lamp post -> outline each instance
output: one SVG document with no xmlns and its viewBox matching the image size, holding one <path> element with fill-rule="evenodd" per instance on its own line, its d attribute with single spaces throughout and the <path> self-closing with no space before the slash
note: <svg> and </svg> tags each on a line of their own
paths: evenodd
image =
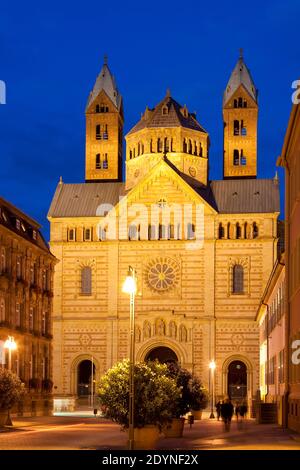
<svg viewBox="0 0 300 470">
<path fill-rule="evenodd" d="M 13 336 L 8 336 L 8 339 L 5 341 L 4 346 L 5 349 L 8 349 L 9 358 L 8 361 L 8 368 L 11 372 L 12 366 L 12 351 L 17 349 L 17 345 L 15 341 Z"/>
<path fill-rule="evenodd" d="M 215 418 L 214 413 L 214 398 L 215 392 L 214 388 L 215 388 L 214 378 L 214 374 L 216 366 L 216 364 L 214 360 L 212 360 L 209 365 L 210 373 L 211 392 L 211 410 L 210 419 L 214 419 Z"/>
<path fill-rule="evenodd" d="M 135 313 L 134 306 L 136 290 L 136 273 L 134 269 L 129 265 L 128 273 L 123 286 L 123 292 L 130 295 L 130 361 L 129 384 L 129 449 L 132 450 L 134 449 L 134 379 L 135 357 Z"/>
</svg>

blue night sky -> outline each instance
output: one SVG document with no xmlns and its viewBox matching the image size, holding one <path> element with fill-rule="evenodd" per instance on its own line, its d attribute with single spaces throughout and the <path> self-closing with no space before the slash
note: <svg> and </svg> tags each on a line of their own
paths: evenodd
<svg viewBox="0 0 300 470">
<path fill-rule="evenodd" d="M 0 14 L 0 79 L 7 83 L 7 105 L 0 105 L 0 166 L 1 195 L 38 220 L 42 224 L 47 240 L 49 231 L 46 215 L 60 174 L 65 182 L 82 182 L 84 178 L 85 105 L 88 95 L 101 68 L 104 54 L 108 54 L 108 63 L 117 80 L 118 87 L 124 98 L 125 118 L 125 133 L 135 124 L 147 104 L 152 107 L 162 99 L 168 86 L 175 99 L 197 113 L 198 121 L 209 131 L 211 139 L 210 160 L 210 179 L 222 178 L 222 94 L 238 56 L 240 47 L 244 48 L 244 57 L 259 90 L 259 102 L 258 177 L 273 177 L 275 173 L 275 162 L 280 153 L 291 107 L 291 83 L 300 76 L 299 67 L 300 51 L 299 30 L 300 0 L 242 2 L 238 1 L 215 2 L 189 1 L 183 2 L 156 0 L 147 3 L 134 1 L 111 2 L 93 1 L 75 3 L 53 0 L 47 3 L 29 1 L 23 2 L 2 2 Z M 281 186 L 283 187 L 283 175 L 280 169 Z"/>
</svg>

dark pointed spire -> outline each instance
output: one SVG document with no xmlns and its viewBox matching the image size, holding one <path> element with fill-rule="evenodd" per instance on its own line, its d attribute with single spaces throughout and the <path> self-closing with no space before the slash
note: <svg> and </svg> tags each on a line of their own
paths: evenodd
<svg viewBox="0 0 300 470">
<path fill-rule="evenodd" d="M 117 108 L 120 109 L 122 99 L 117 89 L 116 83 L 114 77 L 111 72 L 107 64 L 107 55 L 105 55 L 103 65 L 99 75 L 98 76 L 92 91 L 88 99 L 87 107 L 93 102 L 103 89 L 110 99 Z"/>
</svg>

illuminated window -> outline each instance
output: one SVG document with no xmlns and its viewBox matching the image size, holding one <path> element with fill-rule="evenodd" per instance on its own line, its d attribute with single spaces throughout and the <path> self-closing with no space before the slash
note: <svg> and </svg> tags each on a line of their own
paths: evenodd
<svg viewBox="0 0 300 470">
<path fill-rule="evenodd" d="M 73 228 L 72 228 L 68 230 L 68 241 L 75 241 L 76 239 L 76 230 Z"/>
<path fill-rule="evenodd" d="M 86 228 L 85 230 L 84 228 L 84 241 L 91 241 L 91 230 L 90 228 Z"/>
<path fill-rule="evenodd" d="M 92 271 L 91 267 L 87 266 L 81 269 L 81 294 L 86 295 L 91 295 L 92 291 Z"/>
<path fill-rule="evenodd" d="M 97 154 L 96 155 L 96 169 L 101 169 L 101 157 L 99 153 Z"/>
<path fill-rule="evenodd" d="M 101 127 L 98 123 L 98 125 L 96 125 L 96 140 L 101 140 Z"/>
<path fill-rule="evenodd" d="M 244 292 L 244 269 L 242 265 L 236 264 L 238 265 L 233 266 L 233 276 L 232 293 L 235 294 L 243 294 Z"/>
</svg>

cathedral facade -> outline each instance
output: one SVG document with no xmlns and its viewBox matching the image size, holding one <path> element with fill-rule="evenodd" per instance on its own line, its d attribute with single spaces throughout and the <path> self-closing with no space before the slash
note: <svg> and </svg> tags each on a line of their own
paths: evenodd
<svg viewBox="0 0 300 470">
<path fill-rule="evenodd" d="M 55 268 L 54 287 L 54 352 L 53 356 L 54 390 L 58 403 L 65 407 L 72 407 L 76 398 L 92 394 L 91 383 L 117 362 L 129 356 L 129 297 L 121 291 L 129 266 L 136 270 L 137 284 L 135 330 L 136 361 L 158 358 L 163 361 L 176 360 L 200 377 L 206 386 L 210 387 L 210 362 L 215 361 L 214 381 L 216 397 L 228 395 L 237 400 L 254 398 L 259 386 L 259 332 L 255 319 L 260 300 L 277 256 L 277 220 L 279 213 L 279 196 L 278 179 L 257 179 L 257 120 L 258 110 L 257 91 L 244 59 L 240 57 L 232 73 L 224 93 L 223 104 L 224 138 L 223 180 L 213 181 L 209 178 L 209 135 L 193 113 L 173 99 L 169 91 L 160 103 L 152 109 L 147 107 L 139 121 L 126 136 L 125 180 L 122 176 L 123 160 L 123 103 L 108 65 L 104 64 L 88 100 L 86 111 L 86 181 L 81 184 L 58 184 L 48 215 L 51 227 L 51 251 L 59 261 Z"/>
</svg>

